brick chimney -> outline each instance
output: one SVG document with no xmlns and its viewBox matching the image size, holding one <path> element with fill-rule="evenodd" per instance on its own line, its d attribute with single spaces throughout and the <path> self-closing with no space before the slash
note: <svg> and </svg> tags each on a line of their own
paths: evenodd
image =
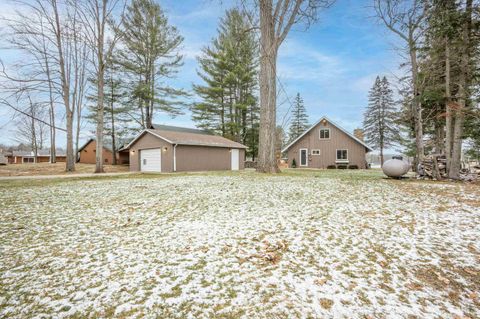
<svg viewBox="0 0 480 319">
<path fill-rule="evenodd" d="M 357 128 L 358 129 L 354 129 L 353 135 L 358 139 L 362 141 L 364 141 L 364 133 L 363 129 Z"/>
</svg>

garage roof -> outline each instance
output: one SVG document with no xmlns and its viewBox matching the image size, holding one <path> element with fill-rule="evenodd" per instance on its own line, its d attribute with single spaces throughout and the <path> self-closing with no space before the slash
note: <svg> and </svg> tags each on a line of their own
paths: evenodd
<svg viewBox="0 0 480 319">
<path fill-rule="evenodd" d="M 220 136 L 215 135 L 203 134 L 187 132 L 166 130 L 154 129 L 146 129 L 139 134 L 134 140 L 132 140 L 126 148 L 128 148 L 136 142 L 139 138 L 148 133 L 166 141 L 171 144 L 185 145 L 202 146 L 216 147 L 239 148 L 248 148 L 244 145 Z"/>
</svg>

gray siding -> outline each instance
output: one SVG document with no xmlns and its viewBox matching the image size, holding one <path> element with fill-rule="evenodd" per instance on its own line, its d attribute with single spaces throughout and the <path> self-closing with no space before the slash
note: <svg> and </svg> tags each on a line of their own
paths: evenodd
<svg viewBox="0 0 480 319">
<path fill-rule="evenodd" d="M 288 164 L 291 168 L 293 159 L 296 161 L 297 167 L 300 167 L 300 149 L 304 148 L 308 149 L 308 168 L 325 168 L 329 165 L 336 165 L 336 149 L 348 149 L 348 165 L 356 165 L 360 168 L 365 168 L 366 162 L 365 156 L 366 154 L 366 148 L 347 134 L 327 121 L 325 126 L 322 122 L 318 124 L 287 150 Z M 330 129 L 330 139 L 319 139 L 319 131 L 324 128 Z M 320 155 L 312 155 L 312 149 L 320 149 Z"/>
<path fill-rule="evenodd" d="M 130 153 L 130 171 L 140 171 L 140 150 L 143 149 L 161 148 L 162 150 L 161 161 L 161 168 L 162 172 L 173 172 L 173 148 L 171 144 L 163 140 L 148 133 L 146 133 L 138 139 L 129 149 Z M 162 149 L 166 146 L 166 151 Z"/>
<path fill-rule="evenodd" d="M 187 171 L 231 170 L 231 157 L 230 148 L 201 146 L 178 145 L 176 148 L 176 169 L 178 172 Z M 142 149 L 160 148 L 162 153 L 161 160 L 162 172 L 174 172 L 173 157 L 173 145 L 149 133 L 144 133 L 130 148 L 130 171 L 139 171 L 140 153 Z M 245 149 L 239 149 L 239 168 L 244 169 Z"/>
</svg>

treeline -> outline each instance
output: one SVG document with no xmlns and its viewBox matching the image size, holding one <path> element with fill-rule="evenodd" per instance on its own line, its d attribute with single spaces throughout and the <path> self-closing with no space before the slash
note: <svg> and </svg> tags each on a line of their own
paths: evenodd
<svg viewBox="0 0 480 319">
<path fill-rule="evenodd" d="M 66 134 L 66 171 L 73 171 L 82 131 L 90 124 L 94 126 L 97 143 L 96 172 L 103 172 L 102 146 L 109 143 L 116 151 L 134 134 L 144 128 L 150 128 L 155 118 L 161 115 L 175 117 L 190 109 L 197 126 L 248 145 L 248 156 L 255 158 L 257 153 L 259 117 L 258 94 L 258 43 L 249 27 L 247 14 L 237 9 L 228 10 L 220 22 L 217 36 L 198 58 L 199 66 L 198 72 L 204 83 L 193 86 L 196 103 L 186 102 L 193 97 L 187 90 L 170 86 L 183 64 L 182 46 L 183 38 L 177 28 L 169 23 L 167 17 L 159 4 L 152 0 L 83 0 L 75 1 L 35 0 L 21 4 L 17 16 L 4 21 L 6 25 L 6 40 L 10 48 L 21 54 L 18 60 L 8 64 L 2 62 L 1 103 L 15 110 L 16 141 L 28 144 L 35 153 L 49 144 L 52 164 L 56 161 L 57 135 L 59 131 Z"/>
<path fill-rule="evenodd" d="M 467 140 L 477 151 L 480 144 L 480 110 L 478 104 L 480 31 L 479 3 L 472 0 L 459 1 L 451 0 L 417 0 L 413 1 L 393 0 L 374 0 L 374 7 L 380 22 L 386 26 L 401 42 L 402 50 L 401 54 L 407 58 L 402 65 L 407 71 L 405 77 L 401 79 L 401 106 L 399 112 L 387 112 L 384 117 L 389 117 L 388 122 L 391 123 L 392 117 L 397 116 L 396 123 L 406 131 L 403 142 L 408 151 L 408 155 L 416 157 L 417 163 L 428 153 L 446 154 L 449 178 L 458 178 L 462 163 L 463 146 Z M 377 129 L 375 140 L 383 139 Z"/>
</svg>

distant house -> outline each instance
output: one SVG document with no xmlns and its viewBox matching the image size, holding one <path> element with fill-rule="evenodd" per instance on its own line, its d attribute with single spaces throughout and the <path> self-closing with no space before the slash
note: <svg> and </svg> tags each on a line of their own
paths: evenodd
<svg viewBox="0 0 480 319">
<path fill-rule="evenodd" d="M 223 137 L 210 134 L 201 130 L 171 126 L 161 125 L 153 125 L 151 129 L 145 129 L 127 145 L 124 149 L 129 151 L 130 155 L 130 171 L 164 172 L 197 171 L 224 170 L 238 170 L 244 168 L 244 162 L 246 146 Z"/>
<path fill-rule="evenodd" d="M 90 164 L 96 164 L 96 139 L 89 139 L 80 149 L 79 147 L 77 158 L 77 162 L 81 163 Z M 104 164 L 113 164 L 113 154 L 111 146 L 107 145 L 104 145 L 103 150 L 103 158 Z M 117 151 L 116 154 L 117 164 L 129 164 L 129 158 L 128 151 Z"/>
<path fill-rule="evenodd" d="M 50 150 L 37 150 L 37 158 L 35 162 L 35 156 L 33 151 L 13 151 L 7 155 L 8 163 L 11 164 L 34 163 L 46 163 L 50 162 Z M 66 153 L 57 151 L 56 156 L 56 162 L 66 162 Z"/>
<path fill-rule="evenodd" d="M 0 153 L 0 165 L 6 165 L 8 163 L 8 159 L 7 156 L 6 156 L 2 153 Z"/>
<path fill-rule="evenodd" d="M 284 148 L 282 151 L 287 153 L 289 167 L 291 168 L 294 160 L 297 167 L 304 168 L 326 168 L 329 166 L 356 166 L 359 168 L 366 168 L 366 153 L 373 150 L 361 140 L 330 120 L 326 117 L 323 117 L 314 124 L 301 135 Z M 357 136 L 360 136 L 357 131 Z"/>
</svg>

